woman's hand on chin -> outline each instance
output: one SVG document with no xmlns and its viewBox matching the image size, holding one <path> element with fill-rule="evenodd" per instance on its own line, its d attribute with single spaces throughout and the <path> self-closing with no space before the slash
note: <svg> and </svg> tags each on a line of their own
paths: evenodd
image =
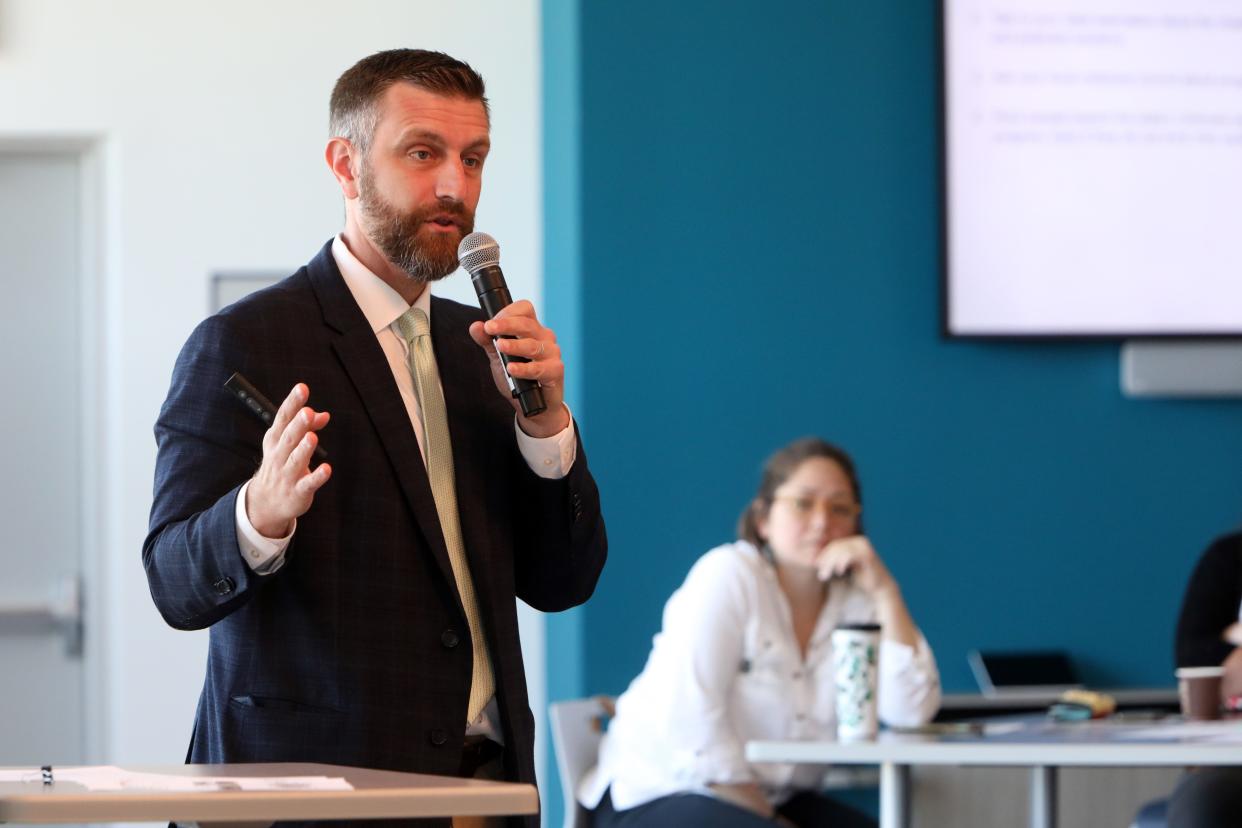
<svg viewBox="0 0 1242 828">
<path fill-rule="evenodd" d="M 896 582 L 866 537 L 862 535 L 855 535 L 830 541 L 817 556 L 816 565 L 819 578 L 826 581 L 833 578 L 850 577 L 854 585 L 866 592 L 877 597 L 897 589 Z"/>
</svg>

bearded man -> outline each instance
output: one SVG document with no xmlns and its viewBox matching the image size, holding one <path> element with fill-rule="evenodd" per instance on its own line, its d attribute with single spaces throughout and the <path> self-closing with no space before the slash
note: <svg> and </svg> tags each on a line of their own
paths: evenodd
<svg viewBox="0 0 1242 828">
<path fill-rule="evenodd" d="M 176 362 L 170 389 L 155 426 L 158 451 L 153 502 L 143 561 L 153 599 L 166 622 L 178 629 L 210 628 L 210 651 L 188 757 L 194 763 L 306 761 L 534 783 L 533 728 L 518 637 L 515 596 L 541 611 L 562 611 L 589 598 L 605 561 L 606 541 L 597 490 L 563 395 L 564 368 L 554 333 L 540 323 L 530 302 L 518 301 L 487 322 L 479 310 L 429 295 L 428 285 L 457 269 L 456 246 L 472 228 L 489 146 L 489 117 L 482 79 L 469 66 L 441 53 L 396 49 L 365 58 L 342 75 L 333 90 L 326 159 L 346 201 L 345 229 L 296 274 L 205 319 L 192 334 Z M 267 431 L 223 387 L 235 371 L 260 389 L 290 389 Z M 525 418 L 507 385 L 496 349 L 531 361 L 509 365 L 512 375 L 541 382 L 547 410 Z M 332 460 L 317 464 L 317 446 Z"/>
</svg>

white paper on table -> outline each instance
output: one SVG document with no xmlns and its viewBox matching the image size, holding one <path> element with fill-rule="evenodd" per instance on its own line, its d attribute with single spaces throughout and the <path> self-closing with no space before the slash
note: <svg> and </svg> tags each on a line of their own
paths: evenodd
<svg viewBox="0 0 1242 828">
<path fill-rule="evenodd" d="M 53 772 L 55 781 L 79 784 L 91 791 L 145 790 L 179 792 L 239 790 L 244 791 L 329 791 L 352 790 L 353 786 L 342 777 L 311 776 L 265 777 L 189 776 L 185 775 L 130 772 L 116 766 L 56 767 Z M 42 777 L 40 768 L 0 770 L 0 782 L 42 782 Z"/>
<path fill-rule="evenodd" d="M 352 790 L 353 786 L 343 778 L 319 776 L 279 777 L 193 777 L 177 775 L 144 773 L 140 774 L 127 774 L 119 780 L 120 789 L 158 790 L 179 792 L 192 791 L 225 791 L 230 790 L 253 791 L 329 791 Z M 93 790 L 105 790 L 96 786 Z"/>
<path fill-rule="evenodd" d="M 4 768 L 0 770 L 0 783 L 23 782 L 42 782 L 41 769 L 37 768 Z"/>
<path fill-rule="evenodd" d="M 352 784 L 342 777 L 312 776 L 302 776 L 298 777 L 245 777 L 233 778 L 229 781 L 235 781 L 242 790 L 253 791 L 293 790 L 316 791 L 331 791 L 354 790 Z"/>
<path fill-rule="evenodd" d="M 53 781 L 62 781 L 73 782 L 91 787 L 86 783 L 102 783 L 117 779 L 126 773 L 120 768 L 114 766 L 66 767 L 56 766 L 53 770 Z M 0 782 L 42 783 L 42 769 L 38 767 L 31 768 L 10 768 L 0 770 Z"/>
<path fill-rule="evenodd" d="M 54 781 L 77 781 L 76 776 L 94 776 L 100 778 L 112 778 L 125 772 L 120 768 L 115 766 L 65 767 L 57 766 L 53 770 Z M 8 768 L 0 769 L 0 782 L 11 782 L 42 783 L 42 770 L 39 766 L 28 768 Z"/>
<path fill-rule="evenodd" d="M 1000 722 L 990 722 L 984 724 L 984 734 L 987 736 L 1003 736 L 1022 731 L 1027 727 L 1027 723 L 1020 721 L 1004 721 Z"/>
<path fill-rule="evenodd" d="M 1232 720 L 1222 721 L 1191 721 L 1163 724 L 1158 727 L 1151 727 L 1120 731 L 1115 734 L 1116 739 L 1147 740 L 1160 740 L 1183 739 L 1211 742 L 1221 741 L 1230 742 L 1242 740 L 1242 721 Z"/>
</svg>

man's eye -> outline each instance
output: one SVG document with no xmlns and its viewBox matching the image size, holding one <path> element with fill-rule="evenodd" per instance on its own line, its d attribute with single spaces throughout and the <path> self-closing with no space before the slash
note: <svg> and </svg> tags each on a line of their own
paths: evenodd
<svg viewBox="0 0 1242 828">
<path fill-rule="evenodd" d="M 481 159 L 476 158 L 472 157 L 468 157 L 463 159 L 463 164 L 468 168 L 476 168 L 481 166 Z"/>
<path fill-rule="evenodd" d="M 432 157 L 430 151 L 426 150 L 412 150 L 410 155 L 418 160 L 428 160 Z"/>
<path fill-rule="evenodd" d="M 814 500 L 807 498 L 796 498 L 793 502 L 796 511 L 804 513 L 811 511 L 814 506 Z"/>
</svg>

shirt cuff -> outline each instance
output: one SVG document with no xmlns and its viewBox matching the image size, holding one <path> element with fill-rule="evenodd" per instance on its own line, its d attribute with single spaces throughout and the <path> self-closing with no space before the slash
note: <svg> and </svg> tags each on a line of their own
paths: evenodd
<svg viewBox="0 0 1242 828">
<path fill-rule="evenodd" d="M 544 438 L 533 437 L 524 433 L 518 424 L 516 413 L 514 423 L 519 450 L 530 468 L 535 474 L 544 479 L 562 479 L 568 474 L 576 458 L 576 435 L 573 414 L 565 404 L 570 416 L 569 425 L 558 434 Z"/>
<path fill-rule="evenodd" d="M 238 543 L 244 560 L 256 574 L 265 575 L 273 573 L 282 567 L 285 561 L 284 553 L 296 529 L 296 518 L 288 535 L 278 539 L 271 539 L 264 536 L 253 527 L 246 512 L 246 495 L 250 481 L 247 481 L 238 492 L 235 508 L 235 520 Z"/>
<path fill-rule="evenodd" d="M 939 707 L 941 696 L 938 673 L 932 652 L 920 631 L 914 647 L 896 641 L 884 640 L 880 644 L 879 665 L 879 712 L 881 721 L 890 726 L 915 726 L 924 724 L 932 719 Z"/>
</svg>

